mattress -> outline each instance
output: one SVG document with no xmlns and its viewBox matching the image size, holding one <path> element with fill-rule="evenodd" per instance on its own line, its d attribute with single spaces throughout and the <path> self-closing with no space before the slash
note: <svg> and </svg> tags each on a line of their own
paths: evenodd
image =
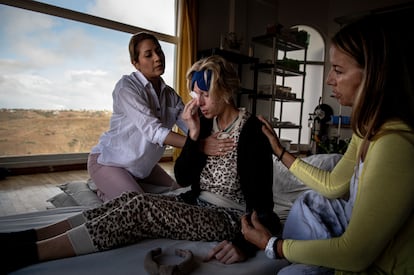
<svg viewBox="0 0 414 275">
<path fill-rule="evenodd" d="M 259 251 L 255 257 L 248 260 L 246 262 L 227 265 L 214 260 L 204 263 L 204 259 L 208 253 L 217 243 L 213 242 L 189 241 L 165 239 L 148 239 L 133 245 L 111 250 L 80 256 L 50 261 L 37 264 L 26 267 L 12 273 L 13 275 L 22 274 L 62 275 L 67 274 L 74 274 L 78 275 L 87 274 L 99 274 L 103 275 L 108 274 L 148 274 L 144 267 L 144 259 L 148 252 L 156 248 L 162 248 L 162 264 L 178 264 L 182 259 L 174 255 L 175 249 L 189 249 L 193 254 L 194 268 L 192 274 L 202 274 L 209 275 L 214 274 L 233 275 L 238 274 L 242 275 L 261 274 L 276 274 L 278 270 L 289 263 L 284 260 L 270 260 L 264 255 L 263 251 Z M 8 232 L 40 227 L 59 221 L 82 211 L 83 207 L 64 207 L 48 210 L 1 217 L 0 218 L 0 232 Z"/>
</svg>

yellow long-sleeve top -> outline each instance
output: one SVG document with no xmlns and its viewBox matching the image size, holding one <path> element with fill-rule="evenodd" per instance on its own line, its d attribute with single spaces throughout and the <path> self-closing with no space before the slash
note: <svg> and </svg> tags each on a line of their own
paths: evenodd
<svg viewBox="0 0 414 275">
<path fill-rule="evenodd" d="M 321 240 L 284 240 L 283 245 L 283 252 L 288 261 L 334 268 L 337 274 L 414 274 L 414 222 L 413 217 L 414 195 L 414 134 L 407 125 L 395 121 L 386 123 L 375 139 L 370 142 L 359 179 L 358 188 L 351 218 L 348 226 L 342 236 L 334 238 Z M 362 139 L 354 135 L 346 152 L 332 172 L 323 171 L 313 167 L 297 158 L 289 170 L 310 187 L 329 198 L 338 198 L 347 194 L 349 190 L 350 180 L 359 161 Z"/>
</svg>

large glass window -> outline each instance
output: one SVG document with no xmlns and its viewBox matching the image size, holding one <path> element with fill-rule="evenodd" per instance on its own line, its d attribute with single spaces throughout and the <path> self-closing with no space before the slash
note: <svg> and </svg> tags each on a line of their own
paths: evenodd
<svg viewBox="0 0 414 275">
<path fill-rule="evenodd" d="M 0 157 L 44 154 L 87 153 L 97 142 L 100 135 L 108 128 L 110 115 L 112 110 L 112 89 L 122 75 L 129 74 L 136 69 L 129 62 L 128 44 L 131 34 L 76 21 L 0 4 Z M 142 1 L 79 1 L 44 0 L 43 2 L 125 23 L 165 34 L 175 35 L 176 7 L 176 0 Z M 166 71 L 163 77 L 167 84 L 175 86 L 174 76 L 176 44 L 160 41 L 166 56 Z M 163 6 L 159 8 L 154 7 L 162 2 Z M 148 16 L 154 19 L 147 20 Z"/>
<path fill-rule="evenodd" d="M 38 2 L 43 2 L 49 4 L 89 14 L 101 17 L 123 23 L 140 27 L 162 33 L 172 35 L 176 34 L 176 0 L 132 0 L 116 0 L 118 1 L 110 0 L 41 0 Z"/>
</svg>

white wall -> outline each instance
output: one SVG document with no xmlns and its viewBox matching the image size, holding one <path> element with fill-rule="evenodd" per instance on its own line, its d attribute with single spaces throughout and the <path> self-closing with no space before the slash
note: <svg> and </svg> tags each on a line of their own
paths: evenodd
<svg viewBox="0 0 414 275">
<path fill-rule="evenodd" d="M 229 11 L 230 1 L 234 1 L 235 5 L 235 31 L 243 37 L 245 42 L 241 52 L 247 54 L 250 38 L 265 33 L 266 25 L 270 24 L 279 23 L 285 27 L 289 27 L 295 25 L 308 25 L 318 30 L 324 39 L 327 46 L 329 49 L 329 38 L 340 29 L 340 25 L 333 20 L 339 17 L 358 15 L 377 9 L 412 2 L 407 0 L 348 0 L 346 1 L 340 0 L 228 0 L 199 0 L 199 30 L 198 49 L 200 50 L 219 46 L 220 38 L 220 33 L 225 33 L 229 31 Z M 323 89 L 323 102 L 331 106 L 334 110 L 334 114 L 337 115 L 339 111 L 339 105 L 334 99 L 330 98 L 330 88 L 325 85 Z M 350 115 L 351 108 L 346 107 L 342 107 L 342 115 Z M 350 130 L 344 130 L 346 135 L 350 135 Z M 329 67 L 329 63 L 325 68 L 325 75 Z M 327 55 L 325 60 L 328 60 Z"/>
<path fill-rule="evenodd" d="M 233 0 L 235 5 L 235 32 L 241 36 L 245 42 L 241 51 L 246 54 L 248 53 L 248 45 L 251 37 L 266 33 L 265 32 L 267 24 L 272 24 L 277 22 L 277 0 Z M 201 50 L 210 48 L 219 47 L 220 38 L 220 34 L 229 32 L 229 8 L 231 0 L 199 0 L 199 26 L 198 49 Z"/>
<path fill-rule="evenodd" d="M 349 0 L 345 1 L 341 0 L 315 0 L 311 1 L 305 0 L 279 0 L 279 5 L 278 16 L 281 22 L 289 26 L 300 24 L 309 25 L 320 31 L 326 42 L 327 47 L 329 47 L 329 38 L 335 34 L 341 26 L 334 21 L 335 18 L 347 16 L 351 17 L 366 13 L 372 10 L 378 9 L 411 2 L 407 0 L 367 0 L 363 1 L 357 0 Z M 336 114 L 339 110 L 339 106 L 334 99 L 330 98 L 330 89 L 325 85 L 323 93 L 323 102 L 333 107 Z M 342 115 L 349 115 L 351 110 L 345 106 L 342 110 Z M 329 69 L 328 64 L 325 69 Z M 327 62 L 329 60 L 327 56 L 326 58 Z M 330 52 L 326 51 L 326 55 Z"/>
</svg>

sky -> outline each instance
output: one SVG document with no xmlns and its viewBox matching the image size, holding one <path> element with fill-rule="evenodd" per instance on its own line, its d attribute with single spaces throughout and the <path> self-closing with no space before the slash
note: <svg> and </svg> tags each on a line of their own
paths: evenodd
<svg viewBox="0 0 414 275">
<path fill-rule="evenodd" d="M 116 83 L 123 75 L 132 73 L 135 69 L 129 62 L 128 44 L 131 34 L 107 29 L 73 21 L 16 8 L 0 4 L 0 108 L 15 109 L 78 110 L 112 110 L 112 90 Z M 174 17 L 175 13 L 174 0 L 70 0 L 44 0 L 43 2 L 70 9 L 169 34 L 174 35 Z M 173 86 L 173 56 L 174 48 L 171 44 L 161 43 L 167 58 L 167 68 L 163 77 L 167 84 Z"/>
</svg>

